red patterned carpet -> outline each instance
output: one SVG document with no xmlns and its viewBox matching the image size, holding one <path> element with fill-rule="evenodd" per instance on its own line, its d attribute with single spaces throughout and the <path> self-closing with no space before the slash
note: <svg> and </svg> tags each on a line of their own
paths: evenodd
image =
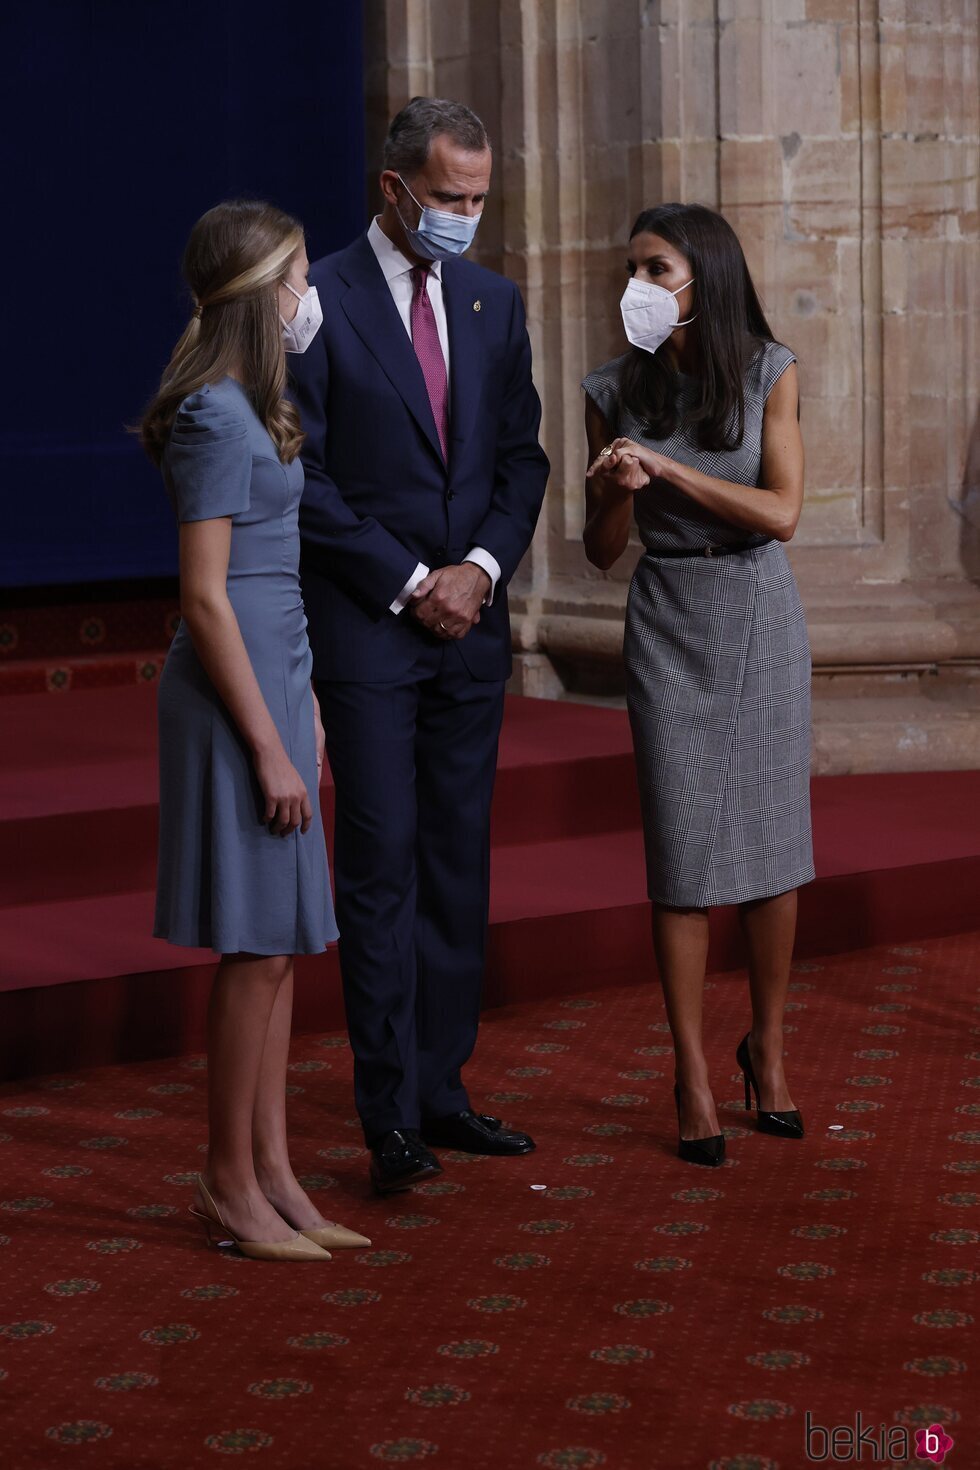
<svg viewBox="0 0 980 1470">
<path fill-rule="evenodd" d="M 299 1037 L 293 1057 L 293 1128 L 297 1166 L 330 1213 L 374 1236 L 372 1251 L 302 1268 L 264 1265 L 207 1250 L 185 1208 L 204 1135 L 202 1059 L 146 1063 L 5 1086 L 0 1097 L 3 1179 L 0 1195 L 0 1394 L 4 1396 L 3 1470 L 69 1465 L 110 1470 L 175 1470 L 248 1454 L 258 1466 L 329 1470 L 422 1463 L 448 1470 L 652 1470 L 797 1470 L 807 1464 L 805 1422 L 890 1431 L 893 1466 L 897 1432 L 915 1464 L 915 1430 L 940 1422 L 955 1443 L 946 1463 L 960 1470 L 980 1465 L 975 1365 L 980 1199 L 980 933 L 888 947 L 796 965 L 790 1022 L 790 1075 L 810 1132 L 800 1145 L 759 1136 L 746 1125 L 732 1053 L 747 1021 L 742 978 L 718 977 L 708 995 L 708 1041 L 731 1154 L 724 1170 L 683 1166 L 673 1154 L 667 1031 L 653 989 L 631 987 L 489 1012 L 469 1078 L 475 1097 L 537 1133 L 539 1153 L 511 1163 L 449 1155 L 442 1180 L 386 1203 L 368 1196 L 359 1132 L 351 1121 L 348 1055 L 341 1035 Z"/>
</svg>

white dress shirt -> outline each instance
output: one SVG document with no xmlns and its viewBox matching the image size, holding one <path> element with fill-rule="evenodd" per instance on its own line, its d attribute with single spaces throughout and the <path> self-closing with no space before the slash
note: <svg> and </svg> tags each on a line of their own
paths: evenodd
<svg viewBox="0 0 980 1470">
<path fill-rule="evenodd" d="M 368 238 L 383 272 L 394 302 L 406 331 L 411 339 L 411 305 L 414 289 L 411 273 L 414 266 L 385 234 L 376 217 L 368 228 Z M 435 261 L 430 264 L 427 288 L 447 371 L 447 385 L 450 380 L 450 357 L 448 329 L 441 279 L 441 261 Z M 492 583 L 484 605 L 491 605 L 501 569 L 495 558 L 482 547 L 472 547 L 464 559 L 478 566 L 486 572 Z M 391 612 L 398 614 L 406 607 L 413 592 L 430 570 L 425 564 L 419 563 L 414 573 L 391 605 Z"/>
</svg>

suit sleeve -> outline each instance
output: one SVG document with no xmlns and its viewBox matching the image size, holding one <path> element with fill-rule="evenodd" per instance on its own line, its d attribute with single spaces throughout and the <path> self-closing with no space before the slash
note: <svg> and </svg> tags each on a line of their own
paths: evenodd
<svg viewBox="0 0 980 1470">
<path fill-rule="evenodd" d="M 315 568 L 338 583 L 368 610 L 376 620 L 385 615 L 415 571 L 418 559 L 372 517 L 360 517 L 348 506 L 338 485 L 327 472 L 326 459 L 329 428 L 327 418 L 329 368 L 322 328 L 305 353 L 295 355 L 291 367 L 291 394 L 298 408 L 306 438 L 301 456 L 305 471 L 305 485 L 300 508 L 300 529 L 305 553 Z"/>
<path fill-rule="evenodd" d="M 472 544 L 490 553 L 500 566 L 503 584 L 510 582 L 530 544 L 545 493 L 550 464 L 538 441 L 542 407 L 532 380 L 531 353 L 524 308 L 519 290 L 515 286 L 503 379 L 505 384 L 500 410 L 493 494 L 488 512 L 472 534 Z"/>
</svg>

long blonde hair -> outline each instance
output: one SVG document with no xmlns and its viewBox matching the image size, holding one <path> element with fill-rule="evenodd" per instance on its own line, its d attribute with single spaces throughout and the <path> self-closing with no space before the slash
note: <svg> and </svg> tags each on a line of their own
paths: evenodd
<svg viewBox="0 0 980 1470">
<path fill-rule="evenodd" d="M 188 394 L 235 372 L 284 462 L 296 458 L 304 439 L 296 409 L 285 397 L 286 373 L 277 291 L 305 237 L 300 222 L 271 205 L 260 201 L 236 200 L 219 203 L 204 214 L 192 228 L 181 267 L 196 304 L 193 315 L 175 347 L 156 394 L 145 411 L 139 431 L 142 444 L 153 461 L 160 464 L 179 405 Z"/>
</svg>

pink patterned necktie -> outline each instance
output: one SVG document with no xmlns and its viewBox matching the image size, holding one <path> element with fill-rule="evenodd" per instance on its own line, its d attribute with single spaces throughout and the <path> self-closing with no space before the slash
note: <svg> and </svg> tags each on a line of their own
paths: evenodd
<svg viewBox="0 0 980 1470">
<path fill-rule="evenodd" d="M 421 367 L 444 459 L 448 461 L 448 392 L 446 367 L 434 314 L 427 287 L 428 267 L 415 266 L 411 271 L 414 288 L 410 312 L 411 335 L 415 351 Z"/>
</svg>

